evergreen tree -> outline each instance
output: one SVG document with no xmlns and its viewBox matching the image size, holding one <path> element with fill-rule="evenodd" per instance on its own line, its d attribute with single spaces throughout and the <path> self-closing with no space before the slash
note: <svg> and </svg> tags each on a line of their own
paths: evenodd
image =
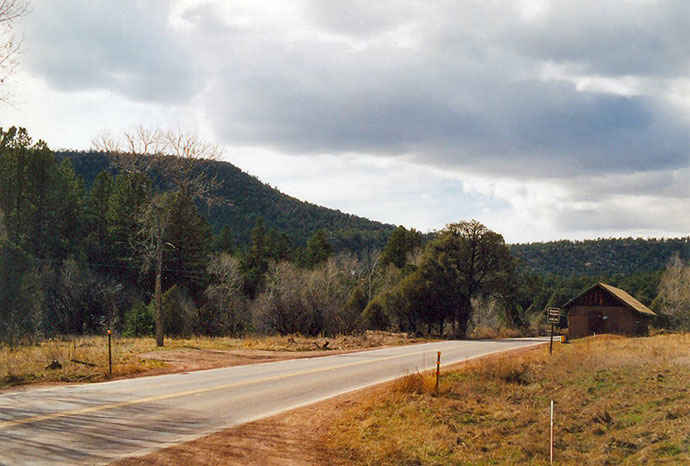
<svg viewBox="0 0 690 466">
<path fill-rule="evenodd" d="M 26 234 L 26 226 L 24 221 L 28 214 L 29 205 L 26 198 L 27 184 L 27 168 L 32 142 L 26 130 L 21 128 L 12 127 L 6 131 L 0 130 L 0 180 L 0 208 L 4 215 L 4 222 L 8 240 L 20 245 Z"/>
<path fill-rule="evenodd" d="M 232 254 L 234 249 L 234 241 L 233 234 L 231 229 L 228 225 L 224 225 L 219 234 L 214 237 L 213 248 L 214 252 Z"/>
<path fill-rule="evenodd" d="M 103 170 L 96 177 L 91 187 L 88 198 L 85 211 L 88 230 L 89 232 L 87 241 L 88 247 L 88 258 L 92 263 L 107 265 L 110 261 L 110 257 L 111 253 L 109 237 L 109 225 L 108 213 L 110 202 L 114 187 L 114 181 L 109 172 Z"/>
<path fill-rule="evenodd" d="M 446 275 L 451 282 L 446 285 L 454 287 L 453 298 L 457 304 L 452 315 L 453 323 L 457 323 L 456 333 L 461 337 L 466 336 L 467 327 L 472 314 L 471 298 L 489 294 L 498 287 L 504 278 L 503 273 L 511 267 L 511 254 L 501 235 L 490 230 L 475 220 L 450 225 L 441 231 L 438 239 L 430 244 L 430 258 L 445 256 L 441 269 L 453 268 L 457 273 L 457 281 L 452 282 L 453 278 Z"/>
<path fill-rule="evenodd" d="M 165 242 L 171 246 L 165 249 L 163 262 L 164 274 L 164 289 L 174 285 L 183 286 L 190 291 L 193 297 L 200 298 L 205 282 L 205 272 L 210 251 L 211 238 L 210 227 L 205 217 L 200 214 L 195 204 L 183 192 L 172 192 L 167 201 L 171 204 L 167 207 L 170 213 L 169 224 L 165 234 Z"/>
<path fill-rule="evenodd" d="M 375 299 L 369 303 L 362 313 L 362 319 L 367 327 L 368 328 L 378 330 L 386 330 L 389 326 L 389 319 L 387 314 L 384 310 L 383 306 L 379 300 Z"/>
<path fill-rule="evenodd" d="M 268 231 L 266 238 L 266 244 L 268 255 L 270 259 L 277 262 L 290 261 L 293 259 L 293 248 L 290 239 L 286 233 L 278 233 L 276 230 L 272 229 Z"/>
<path fill-rule="evenodd" d="M 58 237 L 56 243 L 57 250 L 53 256 L 62 259 L 71 253 L 75 253 L 82 243 L 86 225 L 84 212 L 85 194 L 83 180 L 77 176 L 69 159 L 63 159 L 58 168 L 58 174 L 55 206 L 52 217 Z"/>
<path fill-rule="evenodd" d="M 513 270 L 510 252 L 504 242 L 502 236 L 489 230 L 477 221 L 470 221 L 450 225 L 440 233 L 438 238 L 429 244 L 418 267 L 408 275 L 394 288 L 376 299 L 388 316 L 396 315 L 400 327 L 415 331 L 417 322 L 426 323 L 429 333 L 433 324 L 438 324 L 439 333 L 443 333 L 444 323 L 451 321 L 457 335 L 464 338 L 472 314 L 471 299 L 476 297 L 490 295 L 498 289 Z"/>
<path fill-rule="evenodd" d="M 368 303 L 366 295 L 360 286 L 355 286 L 355 287 L 343 307 L 339 314 L 341 318 L 340 327 L 342 332 L 350 333 L 360 327 L 361 323 L 361 316 Z"/>
<path fill-rule="evenodd" d="M 392 234 L 383 249 L 380 261 L 381 265 L 385 267 L 389 264 L 392 264 L 399 268 L 403 268 L 407 261 L 407 255 L 422 244 L 422 234 L 414 229 L 408 230 L 403 226 L 399 226 Z"/>
<path fill-rule="evenodd" d="M 56 211 L 60 202 L 57 186 L 58 182 L 57 164 L 53 155 L 42 140 L 34 144 L 25 129 L 13 127 L 6 131 L 0 130 L 0 176 L 2 180 L 0 184 L 0 208 L 4 214 L 6 228 L 9 240 L 31 254 L 41 258 L 50 258 L 56 250 L 56 243 L 60 238 L 56 230 Z"/>
<path fill-rule="evenodd" d="M 119 275 L 126 277 L 132 282 L 136 281 L 140 261 L 138 251 L 138 246 L 142 241 L 142 231 L 141 223 L 151 195 L 150 182 L 147 176 L 141 173 L 132 173 L 120 172 L 115 181 L 109 203 L 106 218 L 108 225 L 110 242 L 112 248 L 111 265 L 119 268 L 115 269 Z"/>
<path fill-rule="evenodd" d="M 41 288 L 29 256 L 18 247 L 10 242 L 5 238 L 0 237 L 0 340 L 7 341 L 12 345 L 26 335 L 32 335 L 38 330 L 40 322 L 40 312 L 43 295 Z"/>
<path fill-rule="evenodd" d="M 328 241 L 326 233 L 322 230 L 318 230 L 308 241 L 303 254 L 302 265 L 308 268 L 312 268 L 321 263 L 325 262 L 333 252 L 333 248 Z"/>
<path fill-rule="evenodd" d="M 28 236 L 24 242 L 26 250 L 36 257 L 44 259 L 51 258 L 63 259 L 66 255 L 68 246 L 65 242 L 64 232 L 61 228 L 61 198 L 63 185 L 58 165 L 52 153 L 45 147 L 37 151 L 32 151 L 27 166 L 27 181 L 23 184 L 27 187 L 25 194 L 28 208 L 23 220 Z"/>
<path fill-rule="evenodd" d="M 268 269 L 270 256 L 268 247 L 267 236 L 267 229 L 262 217 L 258 217 L 251 232 L 251 243 L 249 249 L 242 257 L 242 268 L 245 278 L 245 293 L 252 299 L 256 296 L 264 280 L 264 276 Z"/>
</svg>

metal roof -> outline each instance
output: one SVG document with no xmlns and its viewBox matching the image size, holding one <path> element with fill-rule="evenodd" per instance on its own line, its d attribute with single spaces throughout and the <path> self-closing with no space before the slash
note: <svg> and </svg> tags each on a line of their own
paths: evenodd
<svg viewBox="0 0 690 466">
<path fill-rule="evenodd" d="M 657 316 L 654 312 L 623 290 L 601 282 L 599 282 L 594 285 L 570 300 L 561 307 L 565 308 L 580 297 L 589 292 L 596 287 L 601 287 L 607 291 L 625 305 L 631 309 L 637 312 L 653 316 Z"/>
</svg>

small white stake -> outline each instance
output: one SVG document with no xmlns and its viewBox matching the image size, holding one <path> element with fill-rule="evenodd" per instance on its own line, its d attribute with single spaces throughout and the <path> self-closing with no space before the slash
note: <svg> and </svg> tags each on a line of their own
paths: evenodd
<svg viewBox="0 0 690 466">
<path fill-rule="evenodd" d="M 551 401 L 551 405 L 550 426 L 550 464 L 553 464 L 553 436 L 554 414 L 554 403 L 552 399 Z"/>
</svg>

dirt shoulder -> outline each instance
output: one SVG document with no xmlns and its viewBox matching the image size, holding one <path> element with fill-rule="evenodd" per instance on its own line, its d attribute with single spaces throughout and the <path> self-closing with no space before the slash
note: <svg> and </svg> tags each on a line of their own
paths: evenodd
<svg viewBox="0 0 690 466">
<path fill-rule="evenodd" d="M 172 465 L 197 464 L 218 465 L 222 464 L 253 465 L 328 465 L 334 462 L 332 454 L 324 440 L 335 421 L 344 411 L 358 408 L 362 402 L 373 396 L 385 394 L 395 382 L 388 382 L 371 388 L 355 391 L 275 416 L 228 429 L 179 445 L 162 449 L 144 456 L 124 459 L 112 464 L 123 466 L 136 465 Z M 494 360 L 534 351 L 538 347 L 532 347 L 491 355 L 452 365 L 448 369 L 457 369 L 468 364 L 473 364 L 480 360 Z"/>
<path fill-rule="evenodd" d="M 280 361 L 293 359 L 311 358 L 362 351 L 366 349 L 322 351 L 280 351 L 243 349 L 237 350 L 212 350 L 200 348 L 185 348 L 139 353 L 135 356 L 141 360 L 135 367 L 114 371 L 113 377 L 103 372 L 103 368 L 99 374 L 73 377 L 66 377 L 60 378 L 59 372 L 57 380 L 29 380 L 24 383 L 0 386 L 0 393 L 11 391 L 19 391 L 43 387 L 63 385 L 67 383 L 78 383 L 93 382 L 160 375 L 253 364 Z M 80 364 L 68 361 L 71 366 Z"/>
<path fill-rule="evenodd" d="M 211 350 L 199 348 L 178 349 L 159 352 L 141 353 L 140 357 L 149 360 L 158 361 L 166 365 L 160 368 L 136 375 L 145 376 L 202 370 L 251 364 L 263 363 L 287 360 L 319 357 L 377 349 L 382 349 L 389 346 L 381 346 L 379 347 L 354 349 L 346 350 L 297 351 L 245 350 Z"/>
<path fill-rule="evenodd" d="M 242 365 L 322 356 L 428 342 L 433 340 L 410 338 L 406 335 L 384 332 L 369 332 L 356 336 L 340 336 L 332 338 L 313 338 L 296 335 L 251 337 L 243 339 L 220 337 L 215 338 L 203 337 L 184 339 L 166 339 L 165 347 L 157 347 L 153 338 L 136 338 L 112 337 L 112 373 L 110 375 L 107 338 L 101 336 L 77 337 L 68 336 L 46 340 L 34 345 L 26 345 L 13 348 L 0 345 L 0 393 L 38 387 L 65 384 L 100 382 L 119 379 L 184 372 Z M 54 361 L 58 363 L 55 368 L 51 367 Z"/>
</svg>

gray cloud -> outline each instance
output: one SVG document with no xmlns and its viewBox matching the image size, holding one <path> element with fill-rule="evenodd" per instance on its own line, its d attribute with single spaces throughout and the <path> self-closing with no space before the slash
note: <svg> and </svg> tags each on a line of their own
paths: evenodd
<svg viewBox="0 0 690 466">
<path fill-rule="evenodd" d="M 553 223 L 563 232 L 571 234 L 575 232 L 636 232 L 636 234 L 652 234 L 659 231 L 664 231 L 674 235 L 682 236 L 687 235 L 690 230 L 690 222 L 686 216 L 687 208 L 687 200 L 680 202 L 668 203 L 661 208 L 650 203 L 643 203 L 636 205 L 627 205 L 611 201 L 603 200 L 594 207 L 583 208 L 573 207 L 568 207 L 554 213 Z"/>
<path fill-rule="evenodd" d="M 498 35 L 500 41 L 513 47 L 519 54 L 540 59 L 574 63 L 582 66 L 584 72 L 611 75 L 631 75 L 676 76 L 687 75 L 690 68 L 688 61 L 690 54 L 690 3 L 683 0 L 672 0 L 656 2 L 586 1 L 582 2 L 553 2 L 553 13 L 548 20 L 528 28 L 516 27 L 514 23 L 506 27 L 503 33 Z"/>
<path fill-rule="evenodd" d="M 199 107 L 221 143 L 231 146 L 256 146 L 296 155 L 356 153 L 382 157 L 394 157 L 471 176 L 546 182 L 562 188 L 569 194 L 542 214 L 565 231 L 629 229 L 636 232 L 662 225 L 670 232 L 689 226 L 679 213 L 690 197 L 690 112 L 670 96 L 670 87 L 690 77 L 690 4 L 686 1 L 622 2 L 618 0 L 531 2 L 545 7 L 523 12 L 520 2 L 326 1 L 308 0 L 258 7 L 252 3 L 201 3 L 172 18 L 174 9 L 168 1 L 130 3 L 73 1 L 41 4 L 28 19 L 26 65 L 56 88 L 71 91 L 99 89 L 115 92 L 135 102 L 189 104 Z M 582 76 L 614 82 L 627 78 L 644 84 L 630 92 L 578 87 L 576 83 Z M 630 199 L 645 198 L 643 209 L 658 207 L 653 215 L 643 216 Z M 562 75 L 544 76 L 547 67 L 556 67 Z"/>
<path fill-rule="evenodd" d="M 573 202 L 587 202 L 594 203 L 611 194 L 612 192 L 619 196 L 631 196 L 648 195 L 656 198 L 660 207 L 667 201 L 673 202 L 680 201 L 686 202 L 690 207 L 690 168 L 676 170 L 638 172 L 625 175 L 617 174 L 606 174 L 596 177 L 581 176 L 568 180 L 569 187 L 574 193 L 571 198 Z"/>
<path fill-rule="evenodd" d="M 420 162 L 500 173 L 522 172 L 544 176 L 566 175 L 589 170 L 629 171 L 680 167 L 688 164 L 687 124 L 650 96 L 625 96 L 577 91 L 574 84 L 521 77 L 515 59 L 500 54 L 494 60 L 470 58 L 457 64 L 455 58 L 419 49 L 375 48 L 352 52 L 346 43 L 315 43 L 297 48 L 274 43 L 247 41 L 230 53 L 230 63 L 243 65 L 220 69 L 209 96 L 208 110 L 220 136 L 229 142 L 243 141 L 294 153 L 327 152 L 361 152 L 386 155 L 414 154 Z"/>
<path fill-rule="evenodd" d="M 135 4 L 102 0 L 42 2 L 27 19 L 27 66 L 44 77 L 51 85 L 62 90 L 102 89 L 120 93 L 134 100 L 160 102 L 173 102 L 190 99 L 200 88 L 195 76 L 193 61 L 181 38 L 169 27 L 170 4 L 164 1 L 148 1 Z"/>
<path fill-rule="evenodd" d="M 543 2 L 542 10 L 525 15 L 516 2 L 503 3 L 469 2 L 431 4 L 414 0 L 371 2 L 305 1 L 303 18 L 288 16 L 265 27 L 242 15 L 241 27 L 217 5 L 206 3 L 189 8 L 182 16 L 189 28 L 183 32 L 171 27 L 171 3 L 162 0 L 133 5 L 103 1 L 73 1 L 43 4 L 32 14 L 27 34 L 32 35 L 29 65 L 53 85 L 64 90 L 101 89 L 116 91 L 138 102 L 187 102 L 200 91 L 208 118 L 223 143 L 252 144 L 295 154 L 357 152 L 385 156 L 405 155 L 423 163 L 478 172 L 543 177 L 567 177 L 578 173 L 608 171 L 624 173 L 675 168 L 689 165 L 688 121 L 653 94 L 625 96 L 578 90 L 572 81 L 544 80 L 540 71 L 546 62 L 601 77 L 639 76 L 651 79 L 690 76 L 690 4 L 682 1 L 638 2 Z M 263 16 L 260 9 L 252 9 L 255 18 Z M 659 82 L 655 87 L 663 89 L 669 83 Z"/>
</svg>

